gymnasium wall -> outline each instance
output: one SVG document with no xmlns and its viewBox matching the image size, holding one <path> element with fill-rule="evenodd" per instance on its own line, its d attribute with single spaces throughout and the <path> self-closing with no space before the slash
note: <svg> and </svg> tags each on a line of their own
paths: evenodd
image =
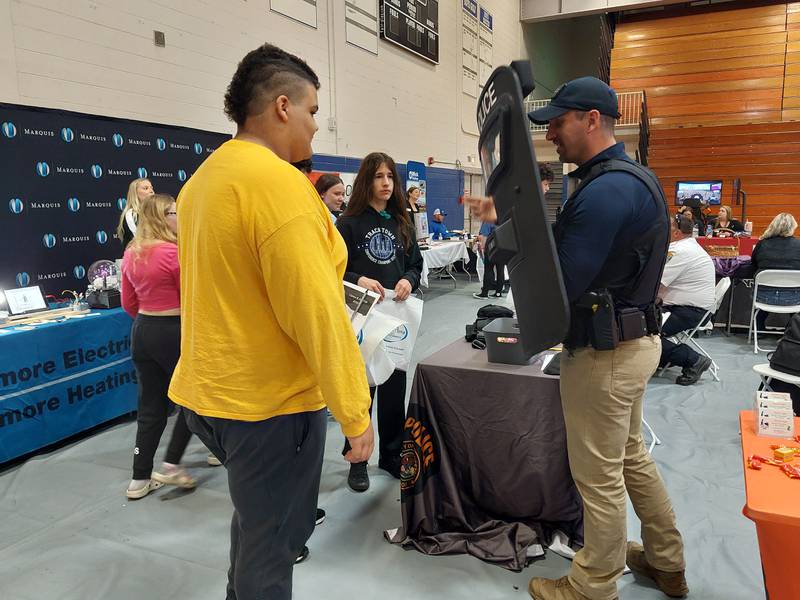
<svg viewBox="0 0 800 600">
<path fill-rule="evenodd" d="M 734 179 L 739 177 L 748 196 L 748 217 L 753 220 L 756 233 L 763 230 L 775 214 L 788 210 L 800 218 L 800 62 L 800 2 L 750 2 L 665 10 L 655 17 L 643 15 L 623 20 L 617 27 L 612 55 L 611 82 L 617 91 L 645 90 L 651 122 L 650 165 L 662 181 L 668 198 L 674 198 L 676 180 L 722 179 L 724 204 L 734 204 Z M 741 208 L 733 206 L 737 217 Z"/>
</svg>

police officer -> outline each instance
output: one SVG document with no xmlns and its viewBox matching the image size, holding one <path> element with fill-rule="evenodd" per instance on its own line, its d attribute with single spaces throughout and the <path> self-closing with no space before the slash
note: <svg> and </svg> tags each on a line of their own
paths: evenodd
<svg viewBox="0 0 800 600">
<path fill-rule="evenodd" d="M 536 124 L 549 124 L 546 139 L 553 143 L 562 162 L 580 166 L 569 175 L 578 183 L 553 228 L 571 314 L 571 322 L 561 362 L 560 387 L 571 471 L 584 503 L 584 546 L 575 556 L 569 576 L 556 580 L 532 578 L 528 591 L 535 600 L 613 600 L 618 597 L 616 582 L 627 563 L 635 571 L 650 578 L 671 598 L 688 595 L 682 540 L 665 486 L 646 448 L 641 433 L 644 390 L 660 358 L 660 315 L 655 303 L 669 239 L 669 218 L 666 202 L 654 174 L 626 157 L 623 143 L 616 143 L 613 124 L 619 116 L 616 92 L 599 79 L 584 76 L 559 87 L 550 104 L 528 115 Z M 643 546 L 626 541 L 626 490 L 642 523 Z M 469 199 L 474 211 L 485 221 L 495 213 L 491 199 Z"/>
</svg>

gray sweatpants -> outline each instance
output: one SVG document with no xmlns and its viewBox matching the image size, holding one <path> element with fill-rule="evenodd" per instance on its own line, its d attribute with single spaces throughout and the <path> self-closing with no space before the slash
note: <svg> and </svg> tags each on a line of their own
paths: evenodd
<svg viewBox="0 0 800 600">
<path fill-rule="evenodd" d="M 324 410 L 281 416 L 258 422 L 248 422 L 200 416 L 189 410 L 185 411 L 188 426 L 221 461 L 227 469 L 230 494 L 234 507 L 231 528 L 230 566 L 228 576 L 227 600 L 291 600 L 293 565 L 314 528 L 326 432 L 326 415 Z"/>
</svg>

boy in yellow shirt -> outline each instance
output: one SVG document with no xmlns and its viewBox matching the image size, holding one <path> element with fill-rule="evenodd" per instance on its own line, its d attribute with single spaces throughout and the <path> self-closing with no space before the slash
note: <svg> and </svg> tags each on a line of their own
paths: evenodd
<svg viewBox="0 0 800 600">
<path fill-rule="evenodd" d="M 267 43 L 243 57 L 224 97 L 226 113 L 238 125 L 237 135 L 214 152 L 184 186 L 178 198 L 178 216 L 182 322 L 181 355 L 169 389 L 169 397 L 185 409 L 188 426 L 227 467 L 233 510 L 228 600 L 291 599 L 293 563 L 313 530 L 326 432 L 326 403 L 351 443 L 352 450 L 345 458 L 352 462 L 367 461 L 375 443 L 369 413 L 370 400 L 363 362 L 343 302 L 342 279 L 347 260 L 347 250 L 311 183 L 289 163 L 309 157 L 316 124 L 318 78 L 304 61 Z"/>
</svg>

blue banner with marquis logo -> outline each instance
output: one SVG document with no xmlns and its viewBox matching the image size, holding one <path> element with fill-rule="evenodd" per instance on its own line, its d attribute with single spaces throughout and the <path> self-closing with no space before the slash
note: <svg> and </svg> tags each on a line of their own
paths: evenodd
<svg viewBox="0 0 800 600">
<path fill-rule="evenodd" d="M 121 258 L 122 248 L 115 234 L 130 182 L 139 177 L 149 177 L 156 192 L 176 196 L 181 187 L 208 155 L 230 137 L 226 134 L 64 111 L 0 103 L 0 289 L 38 285 L 48 294 L 60 295 L 64 289 L 83 291 L 87 285 L 86 272 L 95 260 Z"/>
</svg>

